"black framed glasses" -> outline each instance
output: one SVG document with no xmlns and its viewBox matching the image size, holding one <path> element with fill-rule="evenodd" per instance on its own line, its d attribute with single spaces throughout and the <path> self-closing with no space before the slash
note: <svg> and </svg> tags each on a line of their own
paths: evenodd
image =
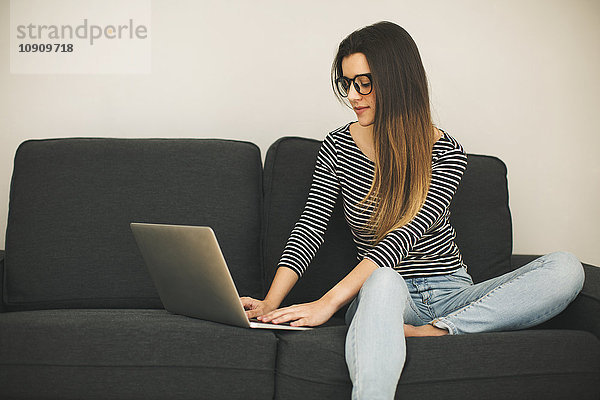
<svg viewBox="0 0 600 400">
<path fill-rule="evenodd" d="M 360 74 L 351 79 L 343 76 L 336 79 L 338 91 L 342 97 L 347 97 L 349 92 L 350 86 L 352 84 L 357 92 L 362 95 L 367 95 L 371 93 L 373 85 L 372 84 L 372 77 L 370 73 Z"/>
</svg>

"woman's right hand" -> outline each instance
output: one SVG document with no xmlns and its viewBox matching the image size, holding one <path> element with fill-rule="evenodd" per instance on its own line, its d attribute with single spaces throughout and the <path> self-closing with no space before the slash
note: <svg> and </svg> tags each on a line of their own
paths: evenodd
<svg viewBox="0 0 600 400">
<path fill-rule="evenodd" d="M 276 306 L 264 300 L 259 300 L 249 297 L 240 297 L 243 306 L 246 311 L 246 314 L 249 319 L 264 315 L 276 309 Z"/>
</svg>

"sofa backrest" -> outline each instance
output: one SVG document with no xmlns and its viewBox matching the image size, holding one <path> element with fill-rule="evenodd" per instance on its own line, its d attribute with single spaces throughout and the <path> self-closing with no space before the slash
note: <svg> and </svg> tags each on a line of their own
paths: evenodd
<svg viewBox="0 0 600 400">
<path fill-rule="evenodd" d="M 141 222 L 212 226 L 241 295 L 260 296 L 263 289 L 260 277 L 260 241 L 262 194 L 262 168 L 259 147 L 247 142 L 213 139 L 51 139 L 25 141 L 17 150 L 11 187 L 9 212 L 6 239 L 4 301 L 8 310 L 59 308 L 162 308 L 161 303 L 130 230 L 129 222 Z"/>
<path fill-rule="evenodd" d="M 270 146 L 265 159 L 264 174 L 264 206 L 263 227 L 264 271 L 265 289 L 269 288 L 277 269 L 277 264 L 292 230 L 304 207 L 312 179 L 317 153 L 322 142 L 316 140 L 293 137 L 285 137 L 278 140 Z M 338 199 L 325 235 L 325 240 L 303 276 L 284 300 L 282 306 L 316 300 L 343 278 L 356 264 L 356 249 L 348 226 L 344 219 L 341 198 Z M 336 316 L 342 316 L 344 308 Z"/>
<path fill-rule="evenodd" d="M 451 205 L 451 222 L 457 233 L 456 241 L 470 273 L 477 282 L 499 275 L 510 270 L 510 258 L 512 251 L 512 229 L 507 190 L 506 167 L 502 161 L 494 157 L 469 154 L 467 168 Z M 288 238 L 304 207 L 311 182 L 317 154 L 322 141 L 296 137 L 286 137 L 280 139 L 270 147 L 266 156 L 264 173 L 265 213 L 263 221 L 264 273 L 265 287 L 268 288 L 276 271 L 278 262 Z M 284 301 L 284 305 L 315 300 L 341 280 L 357 263 L 356 250 L 349 228 L 343 217 L 340 197 L 328 226 L 324 242 L 308 269 Z"/>
</svg>

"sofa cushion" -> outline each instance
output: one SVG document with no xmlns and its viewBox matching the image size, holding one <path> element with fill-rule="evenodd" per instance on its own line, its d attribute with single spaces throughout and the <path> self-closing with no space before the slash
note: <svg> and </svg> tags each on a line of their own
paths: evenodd
<svg viewBox="0 0 600 400">
<path fill-rule="evenodd" d="M 451 215 L 450 221 L 456 232 L 456 242 L 463 256 L 464 261 L 475 283 L 499 276 L 513 269 L 511 265 L 512 243 L 512 223 L 508 200 L 507 167 L 501 160 L 495 157 L 482 155 L 468 154 L 467 167 L 457 191 L 450 206 Z"/>
<path fill-rule="evenodd" d="M 487 399 L 596 399 L 600 382 L 600 347 L 597 338 L 589 332 L 562 330 L 526 330 L 521 331 L 407 339 L 407 358 L 396 393 L 396 398 L 402 398 Z M 345 359 L 345 338 L 347 329 L 344 325 L 301 332 L 279 332 L 276 385 L 276 399 L 333 399 L 350 398 L 352 387 Z"/>
<path fill-rule="evenodd" d="M 451 222 L 457 233 L 456 242 L 460 249 L 464 260 L 475 282 L 501 275 L 511 269 L 510 257 L 512 252 L 512 228 L 509 208 L 505 165 L 498 158 L 469 154 L 467 167 L 451 206 Z M 268 288 L 276 271 L 278 262 L 288 238 L 304 208 L 311 182 L 317 154 L 322 142 L 318 140 L 294 137 L 286 137 L 280 139 L 270 147 L 266 156 L 264 173 L 265 197 L 264 236 L 265 287 Z M 342 211 L 340 196 L 327 229 L 324 242 L 304 275 L 286 298 L 284 305 L 314 300 L 319 297 L 332 287 L 357 265 L 356 248 Z M 337 315 L 343 315 L 344 308 Z"/>
<path fill-rule="evenodd" d="M 17 312 L 0 314 L 0 398 L 121 399 L 224 399 L 273 398 L 276 337 L 270 330 L 241 328 L 173 315 L 163 310 L 46 310 Z"/>
<path fill-rule="evenodd" d="M 53 308 L 158 308 L 162 306 L 129 227 L 131 221 L 141 222 L 211 226 L 215 232 L 241 295 L 259 296 L 262 290 L 260 275 L 260 214 L 262 198 L 262 168 L 259 148 L 252 143 L 214 139 L 89 139 L 58 139 L 25 141 L 17 150 L 12 181 L 6 241 L 5 272 L 6 290 L 3 297 L 11 310 Z"/>
<path fill-rule="evenodd" d="M 263 219 L 263 237 L 265 268 L 264 273 L 265 287 L 268 289 L 276 272 L 278 262 L 291 231 L 302 211 L 306 201 L 318 150 L 321 142 L 311 139 L 288 137 L 277 140 L 269 149 L 265 159 L 264 182 L 264 199 L 265 213 Z M 306 272 L 286 297 L 281 306 L 315 300 L 320 297 L 344 277 L 356 264 L 356 249 L 349 227 L 345 221 L 340 197 L 335 207 L 325 235 L 325 240 Z M 347 306 L 339 310 L 336 316 L 343 319 Z"/>
</svg>

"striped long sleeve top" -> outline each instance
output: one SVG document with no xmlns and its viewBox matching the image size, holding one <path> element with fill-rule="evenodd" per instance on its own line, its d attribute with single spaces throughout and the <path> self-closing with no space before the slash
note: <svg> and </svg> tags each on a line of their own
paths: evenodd
<svg viewBox="0 0 600 400">
<path fill-rule="evenodd" d="M 461 254 L 454 241 L 456 234 L 449 220 L 449 206 L 466 168 L 467 158 L 464 149 L 452 136 L 440 129 L 442 136 L 432 147 L 432 171 L 430 187 L 424 203 L 417 215 L 407 224 L 390 232 L 374 247 L 371 241 L 373 235 L 362 230 L 370 215 L 358 204 L 368 193 L 374 177 L 374 164 L 357 146 L 350 133 L 350 123 L 326 135 L 318 153 L 313 178 L 304 210 L 291 233 L 278 264 L 293 269 L 301 278 L 323 242 L 326 229 L 338 196 L 342 194 L 344 215 L 357 247 L 357 261 L 367 258 L 380 267 L 393 268 L 404 277 L 411 277 L 448 274 L 464 266 Z"/>
</svg>

